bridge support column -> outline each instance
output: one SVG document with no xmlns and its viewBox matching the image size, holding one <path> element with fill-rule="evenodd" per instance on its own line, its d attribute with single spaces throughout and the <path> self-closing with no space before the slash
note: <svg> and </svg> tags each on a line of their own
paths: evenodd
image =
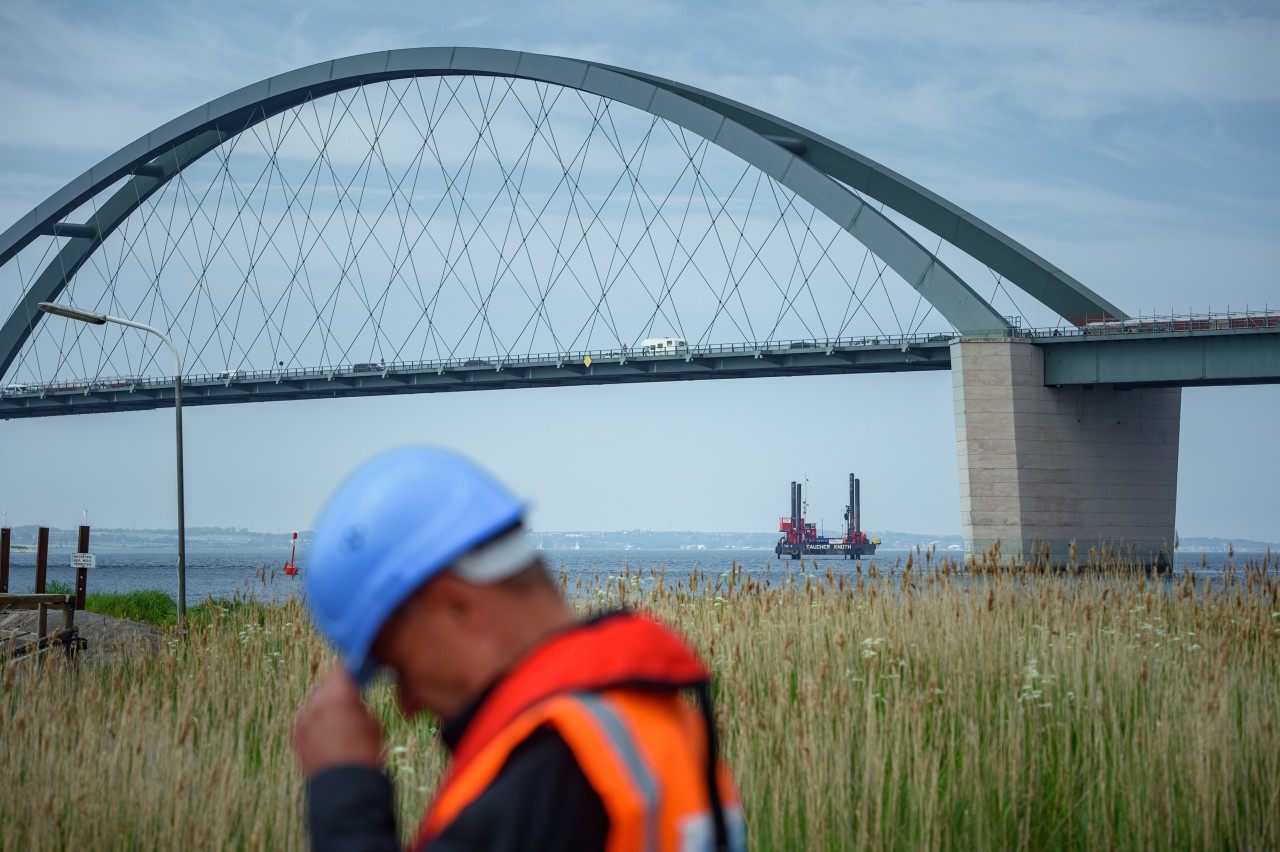
<svg viewBox="0 0 1280 852">
<path fill-rule="evenodd" d="M 1003 560 L 1012 554 L 1024 562 L 1042 558 L 1047 547 L 1052 564 L 1069 563 L 1071 542 L 1075 542 L 1080 563 L 1099 546 L 1132 549 L 1133 557 L 1148 565 L 1166 565 L 1174 545 L 1178 449 L 1181 390 L 1177 388 L 1118 390 L 1112 385 L 1044 387 L 1043 349 L 1025 341 L 958 341 L 951 346 L 963 541 L 967 560 L 991 550 L 998 540 Z"/>
</svg>

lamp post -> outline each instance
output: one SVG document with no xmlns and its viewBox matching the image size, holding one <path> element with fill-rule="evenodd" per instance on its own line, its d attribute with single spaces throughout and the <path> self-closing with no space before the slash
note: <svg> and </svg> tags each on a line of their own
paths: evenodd
<svg viewBox="0 0 1280 852">
<path fill-rule="evenodd" d="M 156 328 L 126 319 L 74 307 L 45 302 L 38 304 L 40 310 L 46 313 L 96 325 L 102 325 L 109 322 L 139 329 L 159 336 L 172 352 L 175 366 L 174 378 L 176 433 L 177 507 L 178 517 L 178 622 L 180 627 L 185 625 L 186 600 L 185 587 L 185 534 L 181 382 L 181 363 L 178 351 L 169 337 Z"/>
</svg>

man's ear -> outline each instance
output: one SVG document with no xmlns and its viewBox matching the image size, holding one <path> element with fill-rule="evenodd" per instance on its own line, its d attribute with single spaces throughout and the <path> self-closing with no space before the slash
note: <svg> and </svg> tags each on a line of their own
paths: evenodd
<svg viewBox="0 0 1280 852">
<path fill-rule="evenodd" d="M 443 619 L 450 627 L 468 632 L 475 628 L 480 613 L 478 587 L 461 579 L 449 572 L 444 572 L 432 580 L 431 594 L 433 615 Z"/>
</svg>

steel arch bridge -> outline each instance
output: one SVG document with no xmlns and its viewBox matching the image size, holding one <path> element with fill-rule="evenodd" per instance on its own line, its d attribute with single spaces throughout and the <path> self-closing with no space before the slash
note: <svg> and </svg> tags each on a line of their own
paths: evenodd
<svg viewBox="0 0 1280 852">
<path fill-rule="evenodd" d="M 426 48 L 358 55 L 280 74 L 205 104 L 141 137 L 66 185 L 0 235 L 0 290 L 13 300 L 0 331 L 0 418 L 159 407 L 174 401 L 158 343 L 129 329 L 105 331 L 42 316 L 37 304 L 52 300 L 159 326 L 180 343 L 188 404 L 560 384 L 945 368 L 951 338 L 1009 335 L 1012 324 L 993 297 L 1027 296 L 1060 321 L 1079 326 L 1088 317 L 1125 318 L 1121 311 L 1013 239 L 939 196 L 836 142 L 739 102 L 660 77 L 580 60 L 492 49 Z M 991 271 L 993 299 L 985 298 L 940 255 L 944 242 L 960 261 Z M 937 334 L 923 326 L 935 313 L 948 327 Z"/>
</svg>

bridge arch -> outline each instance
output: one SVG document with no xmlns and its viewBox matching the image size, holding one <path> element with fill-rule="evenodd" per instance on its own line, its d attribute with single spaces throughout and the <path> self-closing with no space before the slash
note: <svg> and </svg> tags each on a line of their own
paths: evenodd
<svg viewBox="0 0 1280 852">
<path fill-rule="evenodd" d="M 999 333 L 1008 327 L 1007 321 L 942 262 L 889 219 L 859 197 L 858 192 L 881 201 L 1004 275 L 1008 280 L 1068 319 L 1101 314 L 1122 316 L 1119 311 L 1015 241 L 975 217 L 877 163 L 791 123 L 726 98 L 659 77 L 580 60 L 504 50 L 473 48 L 420 48 L 371 53 L 320 63 L 263 80 L 196 108 L 127 145 L 59 190 L 0 235 L 0 266 L 40 235 L 67 236 L 67 242 L 32 284 L 0 329 L 0 374 L 4 374 L 40 319 L 37 303 L 54 300 L 94 251 L 128 216 L 181 171 L 224 142 L 272 116 L 316 98 L 373 83 L 429 76 L 483 76 L 518 78 L 575 89 L 631 106 L 681 127 L 730 152 L 796 193 L 874 252 L 965 335 Z M 126 182 L 84 223 L 64 223 L 65 216 L 123 178 Z"/>
</svg>

